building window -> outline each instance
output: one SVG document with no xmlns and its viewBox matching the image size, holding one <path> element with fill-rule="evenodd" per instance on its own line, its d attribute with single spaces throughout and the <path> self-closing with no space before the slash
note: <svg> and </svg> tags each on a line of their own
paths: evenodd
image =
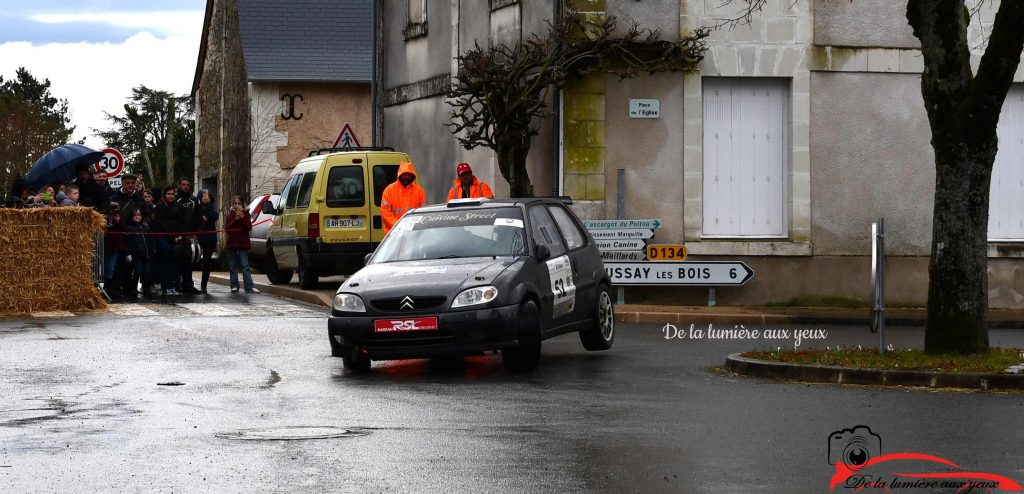
<svg viewBox="0 0 1024 494">
<path fill-rule="evenodd" d="M 744 78 L 704 78 L 703 83 L 703 237 L 720 237 L 783 238 L 787 236 L 786 201 L 786 178 L 788 157 L 787 132 L 788 81 L 780 79 Z"/>
<path fill-rule="evenodd" d="M 495 9 L 493 3 L 490 15 L 490 33 L 489 40 L 492 46 L 502 45 L 509 46 L 515 46 L 519 44 L 521 39 L 521 15 L 520 11 L 521 5 L 517 2 L 512 3 L 507 3 L 499 8 Z"/>
<path fill-rule="evenodd" d="M 998 123 L 998 149 L 991 179 L 990 205 L 988 229 L 988 238 L 993 241 L 1024 241 L 1024 85 L 1014 85 L 1007 94 Z"/>
<path fill-rule="evenodd" d="M 427 0 L 408 0 L 408 22 L 407 26 L 403 31 L 403 36 L 405 40 L 426 36 L 427 32 Z"/>
</svg>

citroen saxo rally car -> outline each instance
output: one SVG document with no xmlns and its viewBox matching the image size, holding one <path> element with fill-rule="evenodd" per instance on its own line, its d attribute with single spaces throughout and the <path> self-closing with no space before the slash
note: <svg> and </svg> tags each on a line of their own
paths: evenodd
<svg viewBox="0 0 1024 494">
<path fill-rule="evenodd" d="M 475 354 L 499 350 L 509 371 L 533 370 L 539 362 L 542 340 L 576 331 L 587 351 L 608 350 L 614 342 L 614 317 L 608 277 L 596 245 L 574 213 L 566 205 L 567 199 L 532 199 L 464 199 L 414 210 L 405 215 L 366 261 L 366 266 L 349 278 L 337 291 L 327 329 L 333 356 L 342 357 L 345 368 L 368 371 L 371 361 Z"/>
</svg>

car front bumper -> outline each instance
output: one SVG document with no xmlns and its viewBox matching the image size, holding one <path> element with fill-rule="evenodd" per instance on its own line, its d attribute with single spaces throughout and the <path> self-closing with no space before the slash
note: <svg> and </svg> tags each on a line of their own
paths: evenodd
<svg viewBox="0 0 1024 494">
<path fill-rule="evenodd" d="M 356 316 L 344 316 L 332 315 L 328 321 L 328 331 L 330 339 L 346 353 L 358 347 L 360 351 L 365 351 L 372 360 L 385 360 L 471 354 L 511 347 L 516 344 L 517 330 L 518 305 L 443 313 L 404 315 Z M 438 330 L 395 333 L 374 333 L 374 321 L 384 319 L 414 318 L 436 317 L 438 321 Z"/>
</svg>

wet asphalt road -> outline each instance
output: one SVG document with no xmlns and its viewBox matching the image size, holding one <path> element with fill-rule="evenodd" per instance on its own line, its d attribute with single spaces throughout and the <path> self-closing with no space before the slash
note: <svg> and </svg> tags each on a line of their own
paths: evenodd
<svg viewBox="0 0 1024 494">
<path fill-rule="evenodd" d="M 729 353 L 767 345 L 746 341 L 666 340 L 659 325 L 619 325 L 615 347 L 608 353 L 587 353 L 573 334 L 546 341 L 540 369 L 520 376 L 506 373 L 498 356 L 471 357 L 455 367 L 424 361 L 377 362 L 369 375 L 351 375 L 328 353 L 325 310 L 261 295 L 248 298 L 217 292 L 208 311 L 197 305 L 145 305 L 145 315 L 102 314 L 59 319 L 0 319 L 0 492 L 528 492 L 826 492 L 834 468 L 827 463 L 827 437 L 833 431 L 865 423 L 881 436 L 883 452 L 913 451 L 939 455 L 969 469 L 991 472 L 1024 482 L 1024 394 L 949 392 L 778 383 L 709 373 Z M 830 327 L 828 338 L 803 345 L 870 344 L 875 339 L 862 328 Z M 992 331 L 993 344 L 1024 346 L 1024 331 Z M 894 329 L 890 340 L 902 345 L 920 344 L 919 329 Z M 270 438 L 331 435 L 340 437 L 298 440 L 264 440 Z"/>
</svg>

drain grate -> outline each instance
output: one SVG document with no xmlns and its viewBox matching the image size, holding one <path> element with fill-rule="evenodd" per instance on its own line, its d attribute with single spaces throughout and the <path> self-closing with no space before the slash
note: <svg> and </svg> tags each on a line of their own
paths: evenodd
<svg viewBox="0 0 1024 494">
<path fill-rule="evenodd" d="M 252 428 L 229 432 L 216 433 L 214 437 L 233 440 L 266 441 L 282 441 L 328 439 L 348 438 L 364 436 L 370 434 L 368 430 L 352 428 L 346 428 L 331 426 L 283 426 L 285 427 Z"/>
</svg>

